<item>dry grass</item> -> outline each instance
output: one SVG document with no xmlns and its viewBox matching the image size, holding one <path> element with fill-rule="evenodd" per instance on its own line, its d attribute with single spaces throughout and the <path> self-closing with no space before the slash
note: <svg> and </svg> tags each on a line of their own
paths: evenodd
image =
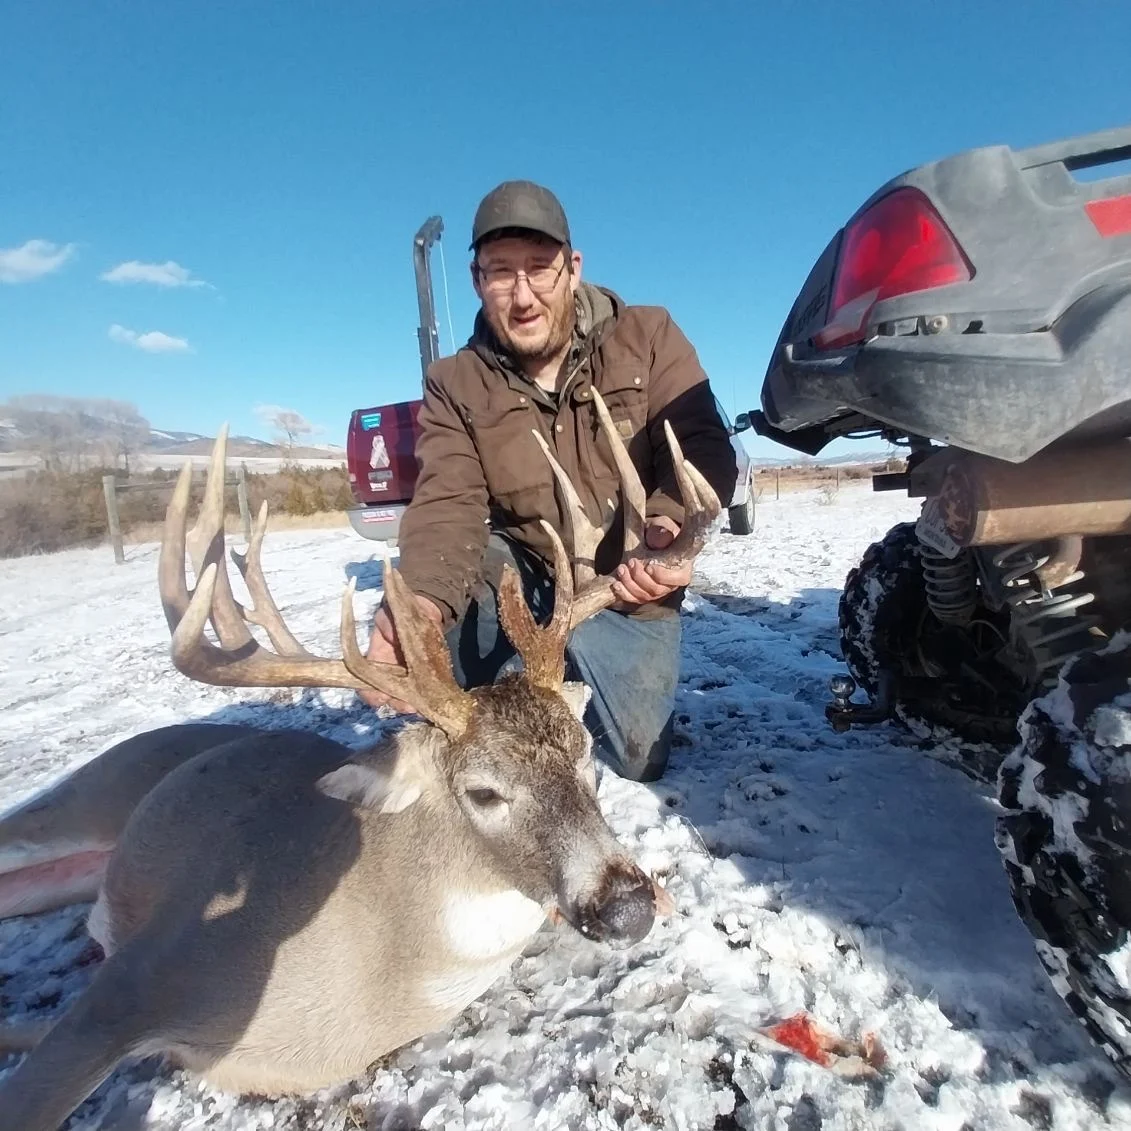
<svg viewBox="0 0 1131 1131">
<path fill-rule="evenodd" d="M 874 474 L 905 470 L 905 462 L 901 460 L 890 460 L 885 463 L 868 465 L 842 465 L 838 467 L 815 465 L 786 466 L 778 468 L 766 467 L 755 469 L 754 486 L 758 498 L 764 500 L 772 499 L 778 494 L 785 494 L 803 490 L 824 489 L 836 490 L 840 487 L 856 482 L 869 482 Z"/>
<path fill-rule="evenodd" d="M 0 558 L 52 552 L 72 547 L 103 544 L 109 535 L 101 468 L 73 474 L 40 473 L 0 480 Z M 345 510 L 353 502 L 345 470 L 293 468 L 270 475 L 247 474 L 248 503 L 253 518 L 264 501 L 268 502 L 272 529 L 341 526 L 348 521 Z M 158 539 L 176 474 L 157 471 L 130 481 L 131 489 L 117 491 L 117 504 L 123 541 L 133 544 Z M 226 524 L 234 535 L 242 533 L 235 485 L 229 485 L 225 492 Z M 191 508 L 198 508 L 203 490 L 203 475 L 193 480 Z"/>
</svg>

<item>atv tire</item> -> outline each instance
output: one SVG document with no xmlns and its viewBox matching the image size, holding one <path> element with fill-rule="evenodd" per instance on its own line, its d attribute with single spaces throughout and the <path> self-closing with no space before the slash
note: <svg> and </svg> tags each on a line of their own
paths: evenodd
<svg viewBox="0 0 1131 1131">
<path fill-rule="evenodd" d="M 900 523 L 867 549 L 859 565 L 848 573 L 839 604 L 839 625 L 843 657 L 853 678 L 871 695 L 878 693 L 880 672 L 887 671 L 897 677 L 893 713 L 910 731 L 936 744 L 939 730 L 963 744 L 960 750 L 938 750 L 938 756 L 986 784 L 993 784 L 1004 752 L 1016 742 L 1017 711 L 1010 712 L 1005 696 L 999 696 L 973 680 L 931 677 L 923 670 L 919 644 L 925 624 L 939 628 L 928 606 L 923 567 L 914 523 Z"/>
<path fill-rule="evenodd" d="M 1102 652 L 1080 655 L 1063 668 L 1058 687 L 1033 703 L 1022 718 L 1020 744 L 1001 766 L 998 797 L 1005 812 L 997 820 L 997 837 L 1016 908 L 1036 940 L 1036 952 L 1059 994 L 1122 1072 L 1131 1078 L 1131 642 L 1125 639 Z"/>
</svg>

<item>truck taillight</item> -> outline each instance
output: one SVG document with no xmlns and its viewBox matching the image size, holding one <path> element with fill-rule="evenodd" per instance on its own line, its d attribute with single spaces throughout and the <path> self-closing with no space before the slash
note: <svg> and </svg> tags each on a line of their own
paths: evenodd
<svg viewBox="0 0 1131 1131">
<path fill-rule="evenodd" d="M 973 269 L 947 226 L 924 194 L 913 188 L 899 188 L 881 199 L 850 225 L 845 233 L 836 272 L 828 322 L 814 337 L 815 346 L 827 349 L 862 341 L 869 315 L 877 302 L 901 295 L 967 281 L 973 277 Z"/>
</svg>

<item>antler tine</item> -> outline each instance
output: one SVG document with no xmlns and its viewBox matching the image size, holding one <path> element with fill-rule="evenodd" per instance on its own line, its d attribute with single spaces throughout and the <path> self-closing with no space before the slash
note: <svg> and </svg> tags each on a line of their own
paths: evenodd
<svg viewBox="0 0 1131 1131">
<path fill-rule="evenodd" d="M 253 602 L 253 608 L 241 610 L 245 619 L 264 628 L 277 652 L 282 655 L 307 656 L 312 655 L 291 633 L 271 595 L 262 572 L 261 556 L 262 544 L 267 524 L 269 507 L 265 499 L 260 507 L 247 551 L 242 554 L 233 548 L 229 554 L 239 570 Z"/>
<path fill-rule="evenodd" d="M 617 430 L 606 405 L 597 388 L 592 388 L 592 395 L 602 429 L 608 439 L 617 468 L 622 490 L 624 517 L 624 550 L 626 556 L 631 556 L 642 543 L 645 518 L 646 494 L 635 466 Z"/>
<path fill-rule="evenodd" d="M 168 508 L 159 561 L 159 587 L 171 635 L 174 667 L 189 677 L 212 685 L 277 687 L 286 686 L 341 687 L 357 690 L 375 689 L 402 700 L 453 736 L 465 730 L 474 702 L 455 683 L 439 629 L 420 613 L 398 574 L 386 563 L 386 585 L 399 637 L 408 659 L 407 669 L 394 664 L 376 664 L 360 656 L 352 607 L 353 581 L 344 594 L 340 625 L 345 659 L 324 658 L 308 652 L 290 632 L 268 588 L 262 571 L 261 552 L 268 511 L 266 503 L 260 510 L 254 533 L 242 562 L 234 552 L 257 608 L 249 613 L 235 602 L 227 576 L 222 537 L 222 486 L 225 425 L 217 439 L 210 466 L 205 503 L 191 534 L 194 558 L 201 564 L 195 589 L 190 595 L 185 575 L 186 519 L 191 487 L 191 464 L 183 468 Z M 267 650 L 251 635 L 244 618 L 264 627 L 281 654 Z M 204 627 L 210 618 L 220 638 L 220 647 L 204 639 Z"/>
<path fill-rule="evenodd" d="M 606 532 L 604 528 L 593 523 L 589 518 L 573 484 L 554 456 L 546 440 L 537 430 L 531 430 L 549 463 L 566 505 L 566 517 L 570 530 L 574 581 L 578 586 L 596 578 L 595 561 L 596 551 Z"/>
<path fill-rule="evenodd" d="M 301 656 L 279 656 L 264 649 L 249 632 L 240 607 L 235 601 L 226 574 L 222 532 L 222 483 L 227 425 L 220 429 L 213 451 L 202 510 L 192 532 L 186 537 L 187 512 L 191 490 L 191 463 L 184 466 L 168 505 L 159 561 L 159 588 L 172 639 L 171 653 L 174 665 L 182 673 L 201 682 L 225 686 L 315 686 L 365 689 L 368 685 L 357 680 L 340 661 L 305 654 Z M 191 543 L 190 555 L 200 564 L 195 591 L 190 594 L 185 575 L 186 540 Z M 203 638 L 204 625 L 210 618 L 220 640 L 219 648 Z"/>
<path fill-rule="evenodd" d="M 204 496 L 197 520 L 185 538 L 195 574 L 198 579 L 207 565 L 214 562 L 220 566 L 209 617 L 223 647 L 231 650 L 247 646 L 253 639 L 246 625 L 243 611 L 235 599 L 226 570 L 223 566 L 225 551 L 224 528 L 224 481 L 226 473 L 226 444 L 229 426 L 225 423 L 220 429 L 212 451 L 207 471 Z"/>
<path fill-rule="evenodd" d="M 202 638 L 204 626 L 211 614 L 221 571 L 216 562 L 210 562 L 203 571 L 185 613 L 173 631 L 171 652 L 175 668 L 190 678 L 211 685 L 249 687 L 308 686 L 365 689 L 369 685 L 355 678 L 340 661 L 314 657 L 303 659 L 279 656 L 264 649 L 252 637 L 252 648 L 230 650 L 213 645 Z"/>
<path fill-rule="evenodd" d="M 678 534 L 664 550 L 641 548 L 646 498 L 638 473 L 599 393 L 594 388 L 593 395 L 601 426 L 610 445 L 618 470 L 623 494 L 625 542 L 621 561 L 633 556 L 676 570 L 686 565 L 701 551 L 711 525 L 722 509 L 716 493 L 705 478 L 684 455 L 670 422 L 665 420 L 664 427 L 676 479 L 684 505 L 684 521 Z M 571 630 L 589 617 L 616 603 L 612 575 L 582 577 L 577 570 L 577 593 L 573 601 L 570 619 Z M 537 437 L 565 497 L 572 534 L 581 529 L 586 552 L 592 555 L 603 534 L 586 519 L 578 494 L 542 437 Z"/>
<path fill-rule="evenodd" d="M 504 630 L 522 659 L 527 678 L 533 685 L 559 691 L 564 683 L 565 665 L 565 648 L 569 633 L 574 590 L 569 559 L 561 539 L 551 524 L 541 519 L 541 525 L 552 542 L 555 564 L 555 587 L 553 611 L 550 621 L 544 628 L 538 626 L 525 599 L 517 573 L 508 564 L 504 566 L 499 595 L 499 610 Z"/>
<path fill-rule="evenodd" d="M 168 626 L 171 633 L 175 631 L 187 612 L 191 598 L 185 577 L 185 519 L 190 495 L 192 466 L 187 460 L 179 476 L 167 509 L 164 531 L 159 554 L 158 571 L 159 590 Z"/>
<path fill-rule="evenodd" d="M 387 604 L 405 660 L 405 668 L 374 662 L 363 656 L 357 646 L 356 631 L 349 594 L 353 591 L 353 579 L 342 609 L 341 634 L 345 667 L 367 685 L 408 703 L 452 738 L 457 738 L 467 730 L 475 705 L 473 697 L 455 682 L 450 654 L 439 627 L 420 610 L 412 592 L 385 555 L 383 572 Z"/>
<path fill-rule="evenodd" d="M 721 504 L 716 493 L 709 483 L 693 464 L 685 458 L 670 421 L 664 421 L 665 431 L 672 457 L 673 468 L 684 504 L 685 516 L 679 532 L 671 544 L 663 550 L 649 552 L 647 556 L 662 565 L 677 567 L 695 557 L 702 549 L 711 526 L 721 510 Z"/>
</svg>

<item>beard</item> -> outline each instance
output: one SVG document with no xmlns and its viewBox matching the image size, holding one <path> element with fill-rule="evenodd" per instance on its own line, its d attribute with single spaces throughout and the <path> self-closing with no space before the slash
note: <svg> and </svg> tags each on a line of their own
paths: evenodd
<svg viewBox="0 0 1131 1131">
<path fill-rule="evenodd" d="M 567 286 L 563 294 L 552 296 L 552 301 L 544 306 L 544 317 L 538 333 L 532 335 L 519 333 L 509 325 L 509 315 L 502 315 L 496 311 L 485 311 L 489 323 L 500 343 L 516 357 L 526 361 L 539 362 L 552 360 L 567 347 L 572 337 L 577 318 L 574 292 Z"/>
</svg>

